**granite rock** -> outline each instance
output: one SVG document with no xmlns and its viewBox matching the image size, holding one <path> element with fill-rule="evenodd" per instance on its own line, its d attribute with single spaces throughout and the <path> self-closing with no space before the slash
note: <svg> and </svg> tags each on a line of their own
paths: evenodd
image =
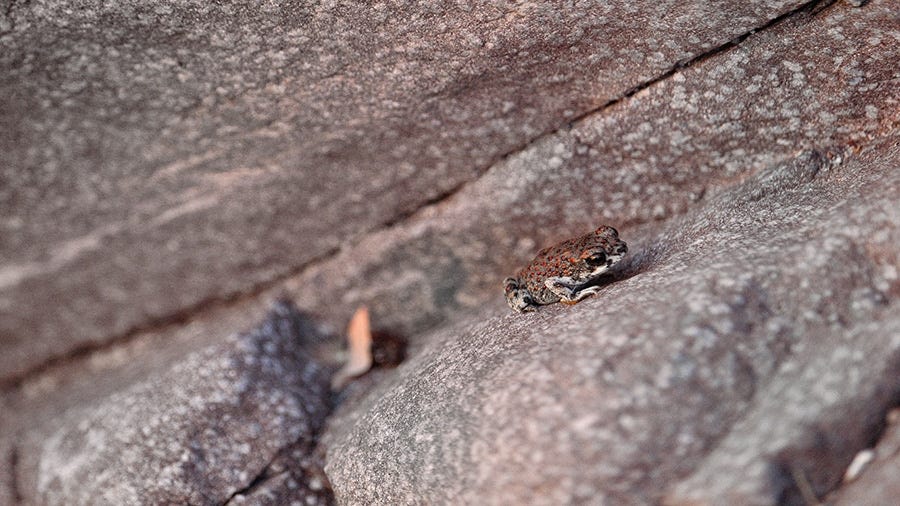
<svg viewBox="0 0 900 506">
<path fill-rule="evenodd" d="M 875 313 L 875 321 L 843 326 L 840 332 L 822 332 L 800 352 L 807 356 L 792 361 L 778 374 L 768 379 L 763 395 L 689 477 L 673 487 L 663 502 L 668 505 L 721 504 L 770 505 L 779 504 L 802 505 L 810 503 L 810 496 L 817 501 L 839 486 L 846 469 L 859 451 L 869 446 L 883 428 L 885 413 L 900 401 L 900 321 L 892 315 Z M 894 303 L 886 310 L 896 313 L 898 307 Z M 877 504 L 877 500 L 855 504 Z"/>
<path fill-rule="evenodd" d="M 17 492 L 27 504 L 128 504 L 145 503 L 222 504 L 251 485 L 268 471 L 284 450 L 293 446 L 311 454 L 312 442 L 329 412 L 329 370 L 310 358 L 303 349 L 317 337 L 306 319 L 291 305 L 284 303 L 277 305 L 268 318 L 256 329 L 227 339 L 189 355 L 128 388 L 88 405 L 83 405 L 60 414 L 54 419 L 23 431 L 18 445 Z M 304 500 L 307 495 L 323 504 L 328 499 L 318 492 L 297 488 L 294 497 Z"/>
<path fill-rule="evenodd" d="M 0 22 L 0 335 L 5 343 L 0 359 L 0 379 L 13 379 L 76 350 L 97 347 L 140 329 L 182 318 L 214 303 L 255 294 L 371 231 L 396 222 L 472 180 L 504 156 L 647 83 L 672 68 L 758 28 L 803 3 L 797 0 L 753 0 L 714 5 L 699 1 L 680 2 L 674 16 L 671 2 L 603 2 L 559 6 L 498 1 L 469 4 L 298 2 L 149 3 L 144 0 L 9 1 Z"/>
<path fill-rule="evenodd" d="M 390 228 L 364 237 L 359 243 L 289 279 L 286 284 L 296 301 L 337 325 L 360 303 L 370 306 L 375 323 L 404 335 L 417 336 L 428 329 L 495 301 L 499 282 L 526 264 L 540 248 L 606 224 L 625 230 L 675 217 L 762 168 L 789 159 L 801 150 L 866 144 L 894 130 L 900 120 L 900 87 L 887 84 L 898 78 L 894 62 L 900 60 L 900 39 L 894 9 L 888 2 L 876 2 L 859 11 L 837 4 L 815 14 L 801 12 L 741 42 L 738 46 L 698 62 L 596 114 L 590 115 L 504 159 L 444 202 Z M 319 297 L 321 288 L 335 294 L 341 304 Z"/>
<path fill-rule="evenodd" d="M 532 315 L 486 313 L 465 332 L 438 332 L 397 375 L 333 421 L 327 436 L 327 470 L 339 503 L 390 504 L 476 502 L 482 504 L 539 503 L 655 504 L 664 498 L 671 503 L 727 504 L 724 498 L 768 505 L 796 498 L 797 487 L 786 469 L 801 466 L 819 496 L 835 486 L 850 458 L 874 436 L 878 421 L 900 390 L 895 369 L 900 358 L 897 263 L 900 211 L 895 204 L 900 187 L 900 148 L 896 136 L 860 153 L 806 153 L 759 173 L 655 231 L 628 238 L 631 251 L 615 282 L 575 307 L 551 306 Z"/>
<path fill-rule="evenodd" d="M 234 495 L 226 504 L 230 506 L 240 505 L 251 506 L 298 504 L 310 506 L 335 504 L 329 481 L 323 471 L 323 455 L 317 451 L 316 439 L 304 438 L 281 451 L 278 455 L 254 481 L 250 486 Z"/>
<path fill-rule="evenodd" d="M 261 4 L 0 0 L 0 460 L 0 503 L 55 504 L 153 502 L 237 504 L 605 503 L 610 504 L 803 504 L 825 499 L 857 503 L 889 496 L 895 441 L 884 415 L 899 402 L 900 332 L 899 86 L 900 20 L 891 1 L 853 2 L 614 2 L 557 6 L 495 2 L 472 4 L 270 2 Z M 573 307 L 549 306 L 524 317 L 508 311 L 499 284 L 544 246 L 604 224 L 616 225 L 631 249 L 599 294 Z M 374 370 L 334 397 L 327 390 L 337 332 L 360 304 L 371 306 L 375 329 L 409 342 L 408 361 L 395 370 Z M 256 330 L 235 336 L 283 293 L 322 318 L 315 323 L 284 303 Z M 840 482 L 854 455 L 873 447 L 877 457 L 855 483 Z"/>
</svg>

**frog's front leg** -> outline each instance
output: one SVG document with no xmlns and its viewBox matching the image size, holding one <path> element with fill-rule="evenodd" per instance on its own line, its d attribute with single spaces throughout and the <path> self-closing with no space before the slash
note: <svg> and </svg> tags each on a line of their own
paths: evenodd
<svg viewBox="0 0 900 506">
<path fill-rule="evenodd" d="M 508 305 L 515 311 L 520 312 L 535 311 L 537 306 L 532 295 L 528 289 L 522 285 L 518 279 L 509 277 L 504 280 L 504 288 Z"/>
<path fill-rule="evenodd" d="M 576 287 L 578 286 L 571 278 L 565 277 L 549 277 L 544 283 L 547 288 L 559 297 L 561 302 L 568 304 L 574 304 L 587 297 L 600 291 L 600 286 L 591 286 L 579 289 Z"/>
</svg>

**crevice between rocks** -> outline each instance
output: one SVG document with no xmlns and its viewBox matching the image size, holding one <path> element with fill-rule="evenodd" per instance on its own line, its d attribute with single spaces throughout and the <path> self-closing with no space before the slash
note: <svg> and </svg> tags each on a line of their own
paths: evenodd
<svg viewBox="0 0 900 506">
<path fill-rule="evenodd" d="M 321 451 L 319 436 L 325 427 L 324 423 L 310 436 L 303 436 L 299 439 L 278 449 L 271 458 L 248 483 L 220 502 L 218 506 L 228 506 L 235 503 L 240 496 L 250 496 L 269 481 L 284 476 L 292 477 L 308 489 L 306 491 L 324 500 L 326 504 L 333 504 L 333 493 L 324 471 L 324 455 Z M 316 479 L 316 475 L 320 475 L 322 489 L 311 485 L 312 481 Z M 307 460 L 296 460 L 293 455 L 298 451 L 306 456 Z M 326 421 L 333 412 L 335 406 L 331 405 L 329 412 L 325 416 Z"/>
<path fill-rule="evenodd" d="M 571 129 L 574 124 L 612 107 L 646 89 L 673 76 L 681 69 L 690 67 L 735 47 L 751 36 L 776 26 L 797 15 L 804 14 L 815 15 L 835 2 L 835 0 L 812 0 L 772 19 L 767 22 L 709 50 L 684 61 L 677 62 L 667 70 L 627 90 L 622 94 L 565 122 L 554 128 L 539 134 L 502 154 L 495 157 L 478 170 L 474 178 L 462 182 L 406 211 L 400 213 L 362 234 L 361 237 L 372 235 L 394 227 L 419 214 L 424 210 L 450 199 L 468 185 L 480 179 L 491 167 L 529 148 L 543 139 L 567 129 Z M 149 320 L 103 342 L 85 344 L 61 356 L 52 358 L 10 378 L 0 380 L 0 390 L 16 389 L 26 380 L 44 373 L 55 366 L 81 359 L 93 353 L 112 348 L 128 342 L 139 334 L 159 331 L 172 326 L 185 324 L 201 313 L 217 308 L 229 307 L 251 299 L 318 264 L 329 259 L 341 251 L 342 247 L 335 247 L 303 264 L 273 278 L 259 283 L 239 292 L 205 299 L 169 314 Z M 12 0 L 9 9 L 19 0 Z"/>
<path fill-rule="evenodd" d="M 807 14 L 815 16 L 837 0 L 811 0 L 770 20 L 762 25 L 737 36 L 728 41 L 705 52 L 675 63 L 669 69 L 658 75 L 625 91 L 621 96 L 612 99 L 600 106 L 570 120 L 566 127 L 570 128 L 575 123 L 624 101 L 642 91 L 673 76 L 682 69 L 688 68 L 736 47 L 753 35 L 772 28 L 797 15 Z"/>
<path fill-rule="evenodd" d="M 8 458 L 9 474 L 9 482 L 10 494 L 14 504 L 20 504 L 23 500 L 18 478 L 19 456 L 19 449 L 17 445 L 13 444 L 9 452 Z"/>
<path fill-rule="evenodd" d="M 412 209 L 401 213 L 369 231 L 363 235 L 375 234 L 395 226 L 413 217 L 428 208 L 439 204 L 451 198 L 465 187 L 480 179 L 486 172 L 499 163 L 524 151 L 543 139 L 556 134 L 563 130 L 569 130 L 578 122 L 612 107 L 646 89 L 675 75 L 679 70 L 690 67 L 707 59 L 718 55 L 737 46 L 751 36 L 776 26 L 798 14 L 816 15 L 837 0 L 811 0 L 770 20 L 761 26 L 752 29 L 710 50 L 683 61 L 677 62 L 664 72 L 627 90 L 621 95 L 585 112 L 550 130 L 546 131 L 495 157 L 484 166 L 476 171 L 477 175 L 472 180 L 466 180 L 443 192 L 429 199 Z"/>
<path fill-rule="evenodd" d="M 478 175 L 473 180 L 465 180 L 446 190 L 428 199 L 412 209 L 400 213 L 396 216 L 384 222 L 378 227 L 363 234 L 363 236 L 372 234 L 376 234 L 382 231 L 396 226 L 411 218 L 425 209 L 439 204 L 449 199 L 463 188 L 472 182 L 477 181 L 496 162 L 490 164 L 483 170 L 478 171 Z"/>
<path fill-rule="evenodd" d="M 288 472 L 287 470 L 274 474 L 270 474 L 270 468 L 286 448 L 279 449 L 254 477 L 244 486 L 237 490 L 220 503 L 220 506 L 226 506 L 231 503 L 237 497 L 241 495 L 246 495 L 251 493 L 268 479 Z"/>
<path fill-rule="evenodd" d="M 391 228 L 413 217 L 426 209 L 451 198 L 465 187 L 480 179 L 488 170 L 499 163 L 524 151 L 543 139 L 556 134 L 563 130 L 570 130 L 576 123 L 616 105 L 644 90 L 675 75 L 679 70 L 690 67 L 735 47 L 751 36 L 774 27 L 799 14 L 816 15 L 837 0 L 811 0 L 794 9 L 777 16 L 760 26 L 752 29 L 714 48 L 683 61 L 679 61 L 660 74 L 628 89 L 624 93 L 561 124 L 550 130 L 544 132 L 493 158 L 481 168 L 476 170 L 476 176 L 472 179 L 466 180 L 443 192 L 423 202 L 414 208 L 401 213 L 369 231 L 363 235 L 375 234 L 385 229 Z"/>
<path fill-rule="evenodd" d="M 876 386 L 869 394 L 835 407 L 835 411 L 845 414 L 826 423 L 817 423 L 810 427 L 803 439 L 773 455 L 769 464 L 772 487 L 778 504 L 795 505 L 823 504 L 829 495 L 839 491 L 845 484 L 841 479 L 854 457 L 861 451 L 875 447 L 884 436 L 889 426 L 887 419 L 889 413 L 900 406 L 900 355 L 896 355 Z"/>
<path fill-rule="evenodd" d="M 737 36 L 726 42 L 707 51 L 676 63 L 660 74 L 628 89 L 622 94 L 565 122 L 550 130 L 546 131 L 495 157 L 477 171 L 476 177 L 470 180 L 464 181 L 424 202 L 413 209 L 399 214 L 385 222 L 380 226 L 369 231 L 365 235 L 374 234 L 397 225 L 413 217 L 425 209 L 438 204 L 450 198 L 467 186 L 475 182 L 495 165 L 526 150 L 543 139 L 556 134 L 563 130 L 571 130 L 575 124 L 589 117 L 602 112 L 675 75 L 678 71 L 692 66 L 736 47 L 751 36 L 772 28 L 797 15 L 817 15 L 837 0 L 811 0 L 768 21 L 762 25 Z"/>
<path fill-rule="evenodd" d="M 86 343 L 61 356 L 51 358 L 17 375 L 0 380 L 0 390 L 15 390 L 30 378 L 41 375 L 53 368 L 81 359 L 95 353 L 128 343 L 138 335 L 151 332 L 157 332 L 173 326 L 184 325 L 201 313 L 238 305 L 246 301 L 254 299 L 263 293 L 278 286 L 286 279 L 299 275 L 308 268 L 332 257 L 340 251 L 340 247 L 334 247 L 286 273 L 252 286 L 248 290 L 208 298 L 164 316 L 154 318 L 133 327 L 118 336 L 96 343 Z"/>
</svg>

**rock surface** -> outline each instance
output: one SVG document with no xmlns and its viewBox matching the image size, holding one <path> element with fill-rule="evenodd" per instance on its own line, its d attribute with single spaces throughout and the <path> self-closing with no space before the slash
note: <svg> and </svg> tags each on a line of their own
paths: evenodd
<svg viewBox="0 0 900 506">
<path fill-rule="evenodd" d="M 666 497 L 673 504 L 731 500 L 744 504 L 775 504 L 797 491 L 788 474 L 777 466 L 797 464 L 807 471 L 815 493 L 822 495 L 839 479 L 850 458 L 874 435 L 875 423 L 900 392 L 896 369 L 900 359 L 897 252 L 900 241 L 900 211 L 895 204 L 900 187 L 900 145 L 895 137 L 877 150 L 829 157 L 813 152 L 769 169 L 715 198 L 654 234 L 630 239 L 632 254 L 618 282 L 575 307 L 552 306 L 533 315 L 492 316 L 465 332 L 441 333 L 391 381 L 382 385 L 349 415 L 337 418 L 327 438 L 329 473 L 338 501 L 349 504 L 408 504 L 424 497 L 429 502 L 521 503 L 537 497 L 546 504 L 576 503 L 643 504 L 658 502 L 680 477 L 691 476 Z M 723 490 L 709 486 L 706 469 Z"/>
<path fill-rule="evenodd" d="M 638 87 L 677 65 L 759 27 L 802 3 L 796 0 L 737 1 L 715 6 L 699 1 L 679 2 L 679 15 L 670 16 L 671 2 L 616 2 L 560 8 L 551 5 L 492 2 L 477 5 L 365 4 L 278 2 L 252 6 L 241 2 L 168 4 L 131 0 L 113 5 L 93 0 L 9 2 L 0 34 L 0 243 L 0 334 L 8 344 L 0 358 L 0 379 L 18 376 L 70 351 L 103 344 L 132 330 L 187 314 L 212 302 L 255 292 L 332 254 L 342 243 L 397 220 L 468 182 L 505 155 Z"/>
<path fill-rule="evenodd" d="M 260 327 L 246 334 L 236 336 L 188 356 L 131 387 L 106 398 L 100 404 L 72 409 L 39 428 L 29 428 L 18 447 L 17 492 L 24 502 L 32 504 L 132 504 L 143 503 L 222 504 L 253 483 L 284 448 L 294 445 L 310 454 L 314 438 L 329 411 L 328 370 L 310 358 L 303 349 L 318 338 L 309 323 L 290 305 L 280 304 Z M 325 504 L 329 499 L 326 490 L 294 489 L 291 499 L 304 500 L 309 496 L 316 504 Z"/>
<path fill-rule="evenodd" d="M 863 144 L 897 127 L 900 99 L 895 62 L 900 60 L 900 38 L 891 6 L 882 1 L 859 11 L 838 5 L 816 15 L 801 13 L 747 39 L 732 50 L 699 62 L 603 111 L 573 123 L 570 128 L 545 137 L 499 163 L 442 204 L 390 229 L 371 235 L 327 261 L 315 265 L 287 283 L 296 301 L 337 323 L 349 317 L 348 309 L 364 303 L 370 306 L 376 323 L 413 337 L 439 323 L 495 300 L 499 281 L 527 263 L 539 248 L 605 224 L 629 228 L 676 216 L 746 175 L 791 157 L 803 149 Z M 340 296 L 341 305 L 320 297 L 310 286 L 324 288 Z"/>
<path fill-rule="evenodd" d="M 614 2 L 601 5 L 480 4 L 192 3 L 0 0 L 0 294 L 0 504 L 127 502 L 131 499 L 220 504 L 334 503 L 359 504 L 477 503 L 740 504 L 881 504 L 892 492 L 894 429 L 882 433 L 886 413 L 899 403 L 900 137 L 900 20 L 891 1 L 860 2 Z M 632 250 L 600 294 L 573 307 L 549 306 L 532 315 L 513 315 L 504 303 L 499 284 L 544 246 L 603 224 L 617 226 Z M 399 368 L 372 371 L 332 398 L 326 390 L 339 329 L 361 303 L 371 307 L 375 329 L 408 340 L 410 360 Z M 257 330 L 235 337 L 284 294 L 320 317 L 316 324 L 284 304 Z M 840 480 L 855 454 L 872 448 L 877 458 L 850 484 Z"/>
<path fill-rule="evenodd" d="M 829 498 L 829 503 L 839 506 L 849 506 L 865 504 L 889 504 L 897 499 L 900 489 L 896 479 L 900 472 L 900 422 L 900 411 L 896 410 L 889 413 L 887 422 L 888 426 L 881 438 L 874 447 L 868 450 L 873 452 L 873 458 L 868 465 L 862 468 L 861 476 L 847 484 L 834 496 Z"/>
</svg>

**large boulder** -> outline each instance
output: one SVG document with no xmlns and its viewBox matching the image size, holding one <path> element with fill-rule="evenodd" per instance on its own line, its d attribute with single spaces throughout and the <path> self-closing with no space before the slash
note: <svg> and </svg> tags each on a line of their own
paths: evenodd
<svg viewBox="0 0 900 506">
<path fill-rule="evenodd" d="M 233 504 L 331 503 L 363 504 L 448 503 L 807 504 L 826 498 L 845 504 L 883 504 L 896 463 L 896 429 L 885 427 L 886 413 L 897 403 L 900 152 L 897 65 L 900 52 L 896 8 L 889 0 L 862 2 L 614 2 L 601 5 L 486 4 L 194 3 L 0 1 L 0 296 L 0 504 L 171 502 Z M 531 315 L 515 315 L 505 306 L 500 284 L 540 248 L 602 224 L 617 226 L 631 250 L 599 294 L 573 307 L 548 306 Z M 334 397 L 326 390 L 339 329 L 361 304 L 369 305 L 376 331 L 410 342 L 410 361 L 398 370 L 374 370 Z M 261 327 L 243 335 L 268 302 L 285 294 L 316 315 L 316 322 L 281 303 Z M 849 463 L 875 457 L 856 482 L 840 482 Z"/>
<path fill-rule="evenodd" d="M 328 473 L 339 501 L 349 504 L 395 504 L 415 502 L 501 504 L 546 503 L 646 504 L 665 500 L 672 504 L 774 504 L 802 499 L 798 471 L 814 494 L 820 497 L 836 485 L 853 456 L 875 437 L 885 413 L 900 392 L 900 356 L 897 258 L 900 241 L 900 145 L 895 137 L 860 153 L 806 153 L 756 174 L 665 226 L 628 238 L 632 250 L 615 283 L 574 307 L 550 306 L 534 314 L 489 314 L 466 330 L 438 331 L 420 353 L 356 407 L 335 419 L 327 437 Z"/>
</svg>

